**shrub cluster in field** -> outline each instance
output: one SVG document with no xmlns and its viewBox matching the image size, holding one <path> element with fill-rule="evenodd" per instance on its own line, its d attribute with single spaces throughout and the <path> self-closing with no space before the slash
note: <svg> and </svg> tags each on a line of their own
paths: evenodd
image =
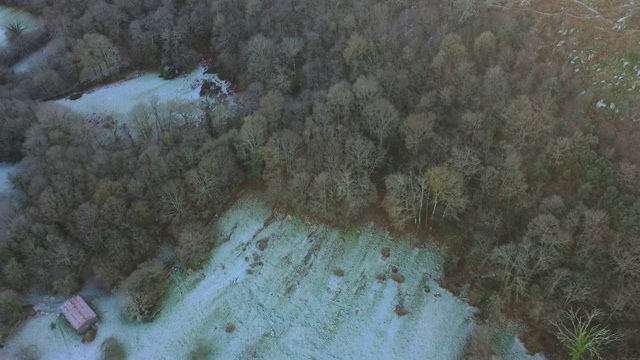
<svg viewBox="0 0 640 360">
<path fill-rule="evenodd" d="M 20 304 L 20 301 L 18 295 L 15 291 L 8 289 L 0 292 L 0 316 L 3 320 L 0 325 L 0 339 L 6 338 L 12 329 L 17 325 L 19 321 L 26 317 L 26 313 Z"/>
<path fill-rule="evenodd" d="M 103 342 L 100 347 L 101 355 L 100 359 L 105 360 L 122 360 L 126 359 L 126 351 L 122 343 L 116 338 L 112 337 L 107 337 Z"/>
<path fill-rule="evenodd" d="M 540 31 L 545 26 L 527 13 L 488 9 L 473 1 L 454 0 L 449 8 L 432 1 L 375 2 L 363 0 L 330 2 L 298 1 L 59 1 L 51 3 L 23 0 L 16 2 L 40 15 L 52 30 L 67 15 L 65 31 L 49 33 L 64 44 L 47 69 L 64 79 L 56 90 L 37 86 L 37 74 L 6 75 L 2 98 L 39 97 L 69 91 L 77 83 L 104 81 L 131 67 L 170 65 L 187 69 L 204 56 L 212 69 L 238 86 L 233 105 L 202 101 L 197 111 L 151 101 L 129 113 L 131 127 L 96 128 L 61 109 L 11 102 L 12 115 L 2 126 L 15 130 L 3 135 L 2 156 L 24 157 L 24 172 L 13 179 L 17 191 L 8 207 L 3 256 L 2 283 L 20 291 L 36 287 L 63 293 L 79 289 L 85 268 L 108 287 L 119 285 L 130 294 L 132 319 L 151 319 L 163 292 L 152 288 L 149 298 L 136 298 L 149 279 L 161 279 L 159 265 L 152 260 L 173 247 L 178 261 L 192 267 L 200 265 L 212 243 L 206 227 L 242 179 L 258 182 L 278 205 L 334 223 L 347 224 L 369 209 L 381 206 L 397 229 L 435 228 L 451 241 L 451 270 L 461 271 L 472 284 L 469 299 L 482 306 L 484 316 L 498 318 L 514 309 L 525 313 L 531 327 L 546 343 L 566 308 L 604 309 L 611 328 L 625 334 L 617 350 L 629 354 L 640 347 L 640 338 L 631 330 L 640 319 L 636 295 L 639 290 L 640 180 L 636 164 L 611 150 L 616 143 L 596 126 L 609 120 L 593 110 L 594 91 L 582 72 L 566 71 L 565 56 L 553 53 L 555 31 Z M 633 113 L 639 102 L 628 101 L 626 111 Z M 192 120 L 195 113 L 202 114 L 202 127 Z"/>
</svg>

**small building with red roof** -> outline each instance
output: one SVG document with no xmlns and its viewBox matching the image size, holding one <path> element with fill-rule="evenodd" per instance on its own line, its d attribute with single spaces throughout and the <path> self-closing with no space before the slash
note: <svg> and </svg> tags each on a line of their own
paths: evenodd
<svg viewBox="0 0 640 360">
<path fill-rule="evenodd" d="M 72 327 L 79 333 L 82 334 L 98 321 L 98 317 L 94 311 L 89 306 L 80 295 L 71 298 L 64 302 L 61 308 L 63 314 Z"/>
</svg>

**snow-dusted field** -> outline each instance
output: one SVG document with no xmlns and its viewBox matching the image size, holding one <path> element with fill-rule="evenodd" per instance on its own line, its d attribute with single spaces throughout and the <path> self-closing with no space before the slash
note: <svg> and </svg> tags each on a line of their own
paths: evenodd
<svg viewBox="0 0 640 360">
<path fill-rule="evenodd" d="M 91 117 L 103 115 L 127 115 L 136 104 L 147 102 L 156 96 L 158 102 L 177 101 L 199 101 L 200 86 L 203 80 L 214 81 L 229 95 L 229 83 L 221 80 L 216 75 L 204 74 L 205 69 L 201 67 L 190 73 L 171 80 L 165 80 L 159 77 L 159 73 L 149 72 L 137 77 L 94 89 L 87 92 L 79 99 L 75 100 L 64 99 L 55 101 L 66 106 L 83 115 Z"/>
<path fill-rule="evenodd" d="M 20 9 L 2 5 L 0 5 L 0 48 L 6 45 L 8 40 L 7 35 L 7 31 L 5 26 L 16 21 L 27 27 L 24 32 L 28 32 L 34 30 L 38 26 L 35 17 L 29 13 Z"/>
<path fill-rule="evenodd" d="M 25 57 L 13 66 L 12 65 L 11 70 L 18 74 L 21 74 L 29 72 L 36 72 L 42 68 L 47 64 L 47 56 L 49 56 L 57 51 L 65 51 L 61 40 L 56 39 L 51 41 L 46 45 L 38 50 Z"/>
<path fill-rule="evenodd" d="M 0 358 L 14 356 L 19 349 L 31 345 L 42 359 L 93 359 L 98 357 L 100 344 L 106 337 L 115 337 L 123 343 L 130 359 L 182 359 L 201 342 L 212 348 L 212 358 L 229 359 L 257 358 L 268 359 L 457 359 L 461 357 L 466 338 L 475 325 L 472 318 L 474 309 L 438 286 L 437 282 L 442 276 L 442 259 L 437 252 L 415 248 L 406 241 L 395 239 L 371 225 L 346 232 L 308 223 L 291 216 L 281 217 L 270 223 L 265 222 L 272 212 L 258 200 L 246 195 L 219 219 L 215 229 L 217 245 L 207 266 L 199 272 L 176 278 L 161 314 L 153 323 L 130 324 L 120 321 L 117 296 L 105 296 L 88 288 L 82 292 L 94 305 L 101 316 L 96 341 L 83 345 L 79 337 L 57 317 L 63 299 L 34 297 L 34 301 L 41 314 L 23 325 L 0 352 Z M 390 279 L 392 264 L 406 280 L 398 284 Z M 385 245 L 392 249 L 389 259 L 382 259 L 381 250 Z M 400 303 L 409 313 L 400 317 L 394 312 Z M 268 246 L 262 252 L 256 244 L 268 238 Z M 235 331 L 228 333 L 223 329 L 226 323 L 235 324 Z M 386 273 L 386 281 L 376 280 L 376 274 Z M 338 268 L 344 270 L 344 276 L 336 276 L 333 271 Z M 254 253 L 261 258 L 254 260 Z"/>
<path fill-rule="evenodd" d="M 8 177 L 10 172 L 11 172 L 15 169 L 16 165 L 15 164 L 5 163 L 0 163 L 0 193 L 6 191 L 10 189 L 12 185 L 11 184 Z"/>
</svg>

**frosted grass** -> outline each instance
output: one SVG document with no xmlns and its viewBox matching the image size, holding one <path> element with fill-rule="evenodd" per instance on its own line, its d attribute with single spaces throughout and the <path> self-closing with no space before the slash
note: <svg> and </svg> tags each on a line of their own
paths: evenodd
<svg viewBox="0 0 640 360">
<path fill-rule="evenodd" d="M 47 61 L 47 57 L 48 57 L 57 52 L 64 52 L 64 45 L 62 44 L 62 40 L 54 39 L 41 48 L 22 59 L 13 66 L 10 69 L 17 74 L 22 74 L 31 72 L 35 73 L 40 70 L 48 68 Z"/>
<path fill-rule="evenodd" d="M 371 224 L 344 232 L 304 221 L 296 217 L 280 216 L 268 222 L 271 211 L 256 198 L 246 195 L 219 219 L 213 231 L 217 243 L 209 262 L 201 271 L 174 277 L 174 283 L 160 316 L 150 324 L 126 324 L 119 317 L 118 296 L 106 296 L 88 288 L 81 293 L 94 304 L 101 318 L 96 339 L 91 344 L 82 344 L 78 335 L 62 321 L 57 320 L 58 307 L 64 299 L 48 297 L 34 300 L 41 314 L 23 325 L 0 352 L 0 356 L 12 357 L 21 347 L 32 345 L 42 359 L 76 359 L 97 358 L 99 346 L 105 338 L 113 336 L 122 341 L 131 359 L 183 359 L 199 343 L 209 344 L 215 358 L 306 359 L 457 359 L 461 357 L 467 337 L 475 325 L 472 316 L 476 310 L 437 285 L 443 274 L 443 259 L 437 252 L 415 248 L 403 239 L 395 239 Z M 389 278 L 392 264 L 405 279 L 400 285 Z M 393 249 L 389 259 L 382 259 L 380 251 L 385 245 Z M 407 310 L 407 315 L 399 316 L 394 311 L 400 303 Z M 257 243 L 268 238 L 268 247 L 263 251 L 259 250 Z M 228 333 L 223 329 L 226 323 L 235 324 L 235 331 Z M 380 272 L 388 276 L 384 282 L 375 278 Z M 344 271 L 344 276 L 336 276 L 333 271 L 338 268 Z M 53 321 L 58 324 L 55 329 L 50 328 Z M 254 253 L 261 257 L 254 261 Z"/>
<path fill-rule="evenodd" d="M 15 170 L 16 169 L 16 165 L 15 164 L 7 163 L 0 163 L 0 193 L 3 192 L 7 191 L 11 189 L 12 185 L 9 179 L 9 174 Z"/>
<path fill-rule="evenodd" d="M 221 88 L 224 94 L 230 95 L 230 83 L 219 79 L 216 74 L 204 74 L 205 68 L 201 67 L 191 73 L 169 80 L 164 79 L 159 77 L 159 73 L 155 72 L 144 73 L 139 76 L 87 91 L 82 97 L 76 100 L 62 99 L 55 102 L 68 107 L 82 115 L 92 118 L 111 115 L 123 119 L 127 115 L 136 104 L 148 102 L 155 97 L 160 103 L 170 101 L 184 102 L 199 101 L 200 86 L 204 80 L 216 82 Z"/>
</svg>

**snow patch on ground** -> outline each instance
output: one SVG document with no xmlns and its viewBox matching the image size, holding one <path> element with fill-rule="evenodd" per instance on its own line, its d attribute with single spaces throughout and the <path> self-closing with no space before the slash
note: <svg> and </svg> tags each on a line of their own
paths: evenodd
<svg viewBox="0 0 640 360">
<path fill-rule="evenodd" d="M 280 217 L 269 223 L 264 222 L 272 212 L 256 198 L 245 196 L 219 219 L 214 230 L 217 243 L 207 266 L 198 272 L 174 276 L 174 283 L 161 314 L 153 323 L 126 324 L 119 317 L 119 297 L 105 295 L 89 288 L 81 292 L 100 315 L 97 337 L 92 343 L 84 344 L 64 321 L 58 319 L 59 307 L 64 298 L 32 298 L 40 315 L 25 323 L 0 351 L 0 356 L 14 356 L 20 348 L 32 345 L 42 359 L 76 359 L 97 358 L 99 347 L 105 338 L 113 336 L 123 343 L 130 359 L 183 359 L 199 343 L 209 344 L 213 358 L 309 359 L 457 359 L 461 357 L 467 336 L 475 325 L 472 317 L 476 310 L 437 285 L 443 274 L 443 258 L 435 251 L 415 248 L 403 239 L 393 239 L 385 232 L 371 225 L 344 232 L 320 225 L 306 223 L 294 217 Z M 390 279 L 392 263 L 406 279 L 402 284 Z M 383 261 L 380 250 L 387 245 L 392 249 L 391 257 Z M 394 312 L 399 304 L 408 312 L 402 317 Z M 223 329 L 227 323 L 235 324 L 235 331 L 228 333 Z M 266 250 L 259 250 L 257 242 L 268 239 Z M 333 274 L 336 267 L 344 271 L 343 277 Z M 375 276 L 386 273 L 386 280 L 380 281 Z"/>
<path fill-rule="evenodd" d="M 80 99 L 74 100 L 64 99 L 55 101 L 83 115 L 94 118 L 98 116 L 119 115 L 127 115 L 136 104 L 147 102 L 155 97 L 160 102 L 166 102 L 170 100 L 179 102 L 184 101 L 188 102 L 199 100 L 201 85 L 204 80 L 216 82 L 222 88 L 225 95 L 230 95 L 230 83 L 219 79 L 216 74 L 204 74 L 205 68 L 201 67 L 190 73 L 171 80 L 166 80 L 159 77 L 159 73 L 149 72 L 133 78 L 94 89 L 84 93 Z"/>
<path fill-rule="evenodd" d="M 17 74 L 23 74 L 28 72 L 32 72 L 34 73 L 47 66 L 47 57 L 51 56 L 51 54 L 57 51 L 64 51 L 62 41 L 58 39 L 54 39 L 41 48 L 22 59 L 10 69 Z"/>
<path fill-rule="evenodd" d="M 515 337 L 512 345 L 501 354 L 503 360 L 548 360 L 545 356 L 541 354 L 537 354 L 533 356 L 527 355 L 527 351 L 524 345 L 518 337 Z"/>
<path fill-rule="evenodd" d="M 0 192 L 4 192 L 10 190 L 12 187 L 11 181 L 10 183 L 9 179 L 9 173 L 15 170 L 16 166 L 16 164 L 6 163 L 0 163 Z"/>
<path fill-rule="evenodd" d="M 25 33 L 34 30 L 38 25 L 34 16 L 27 12 L 23 10 L 7 6 L 0 5 L 0 47 L 3 47 L 7 45 L 8 41 L 7 33 L 8 31 L 5 26 L 17 21 L 28 28 L 25 29 Z"/>
</svg>

